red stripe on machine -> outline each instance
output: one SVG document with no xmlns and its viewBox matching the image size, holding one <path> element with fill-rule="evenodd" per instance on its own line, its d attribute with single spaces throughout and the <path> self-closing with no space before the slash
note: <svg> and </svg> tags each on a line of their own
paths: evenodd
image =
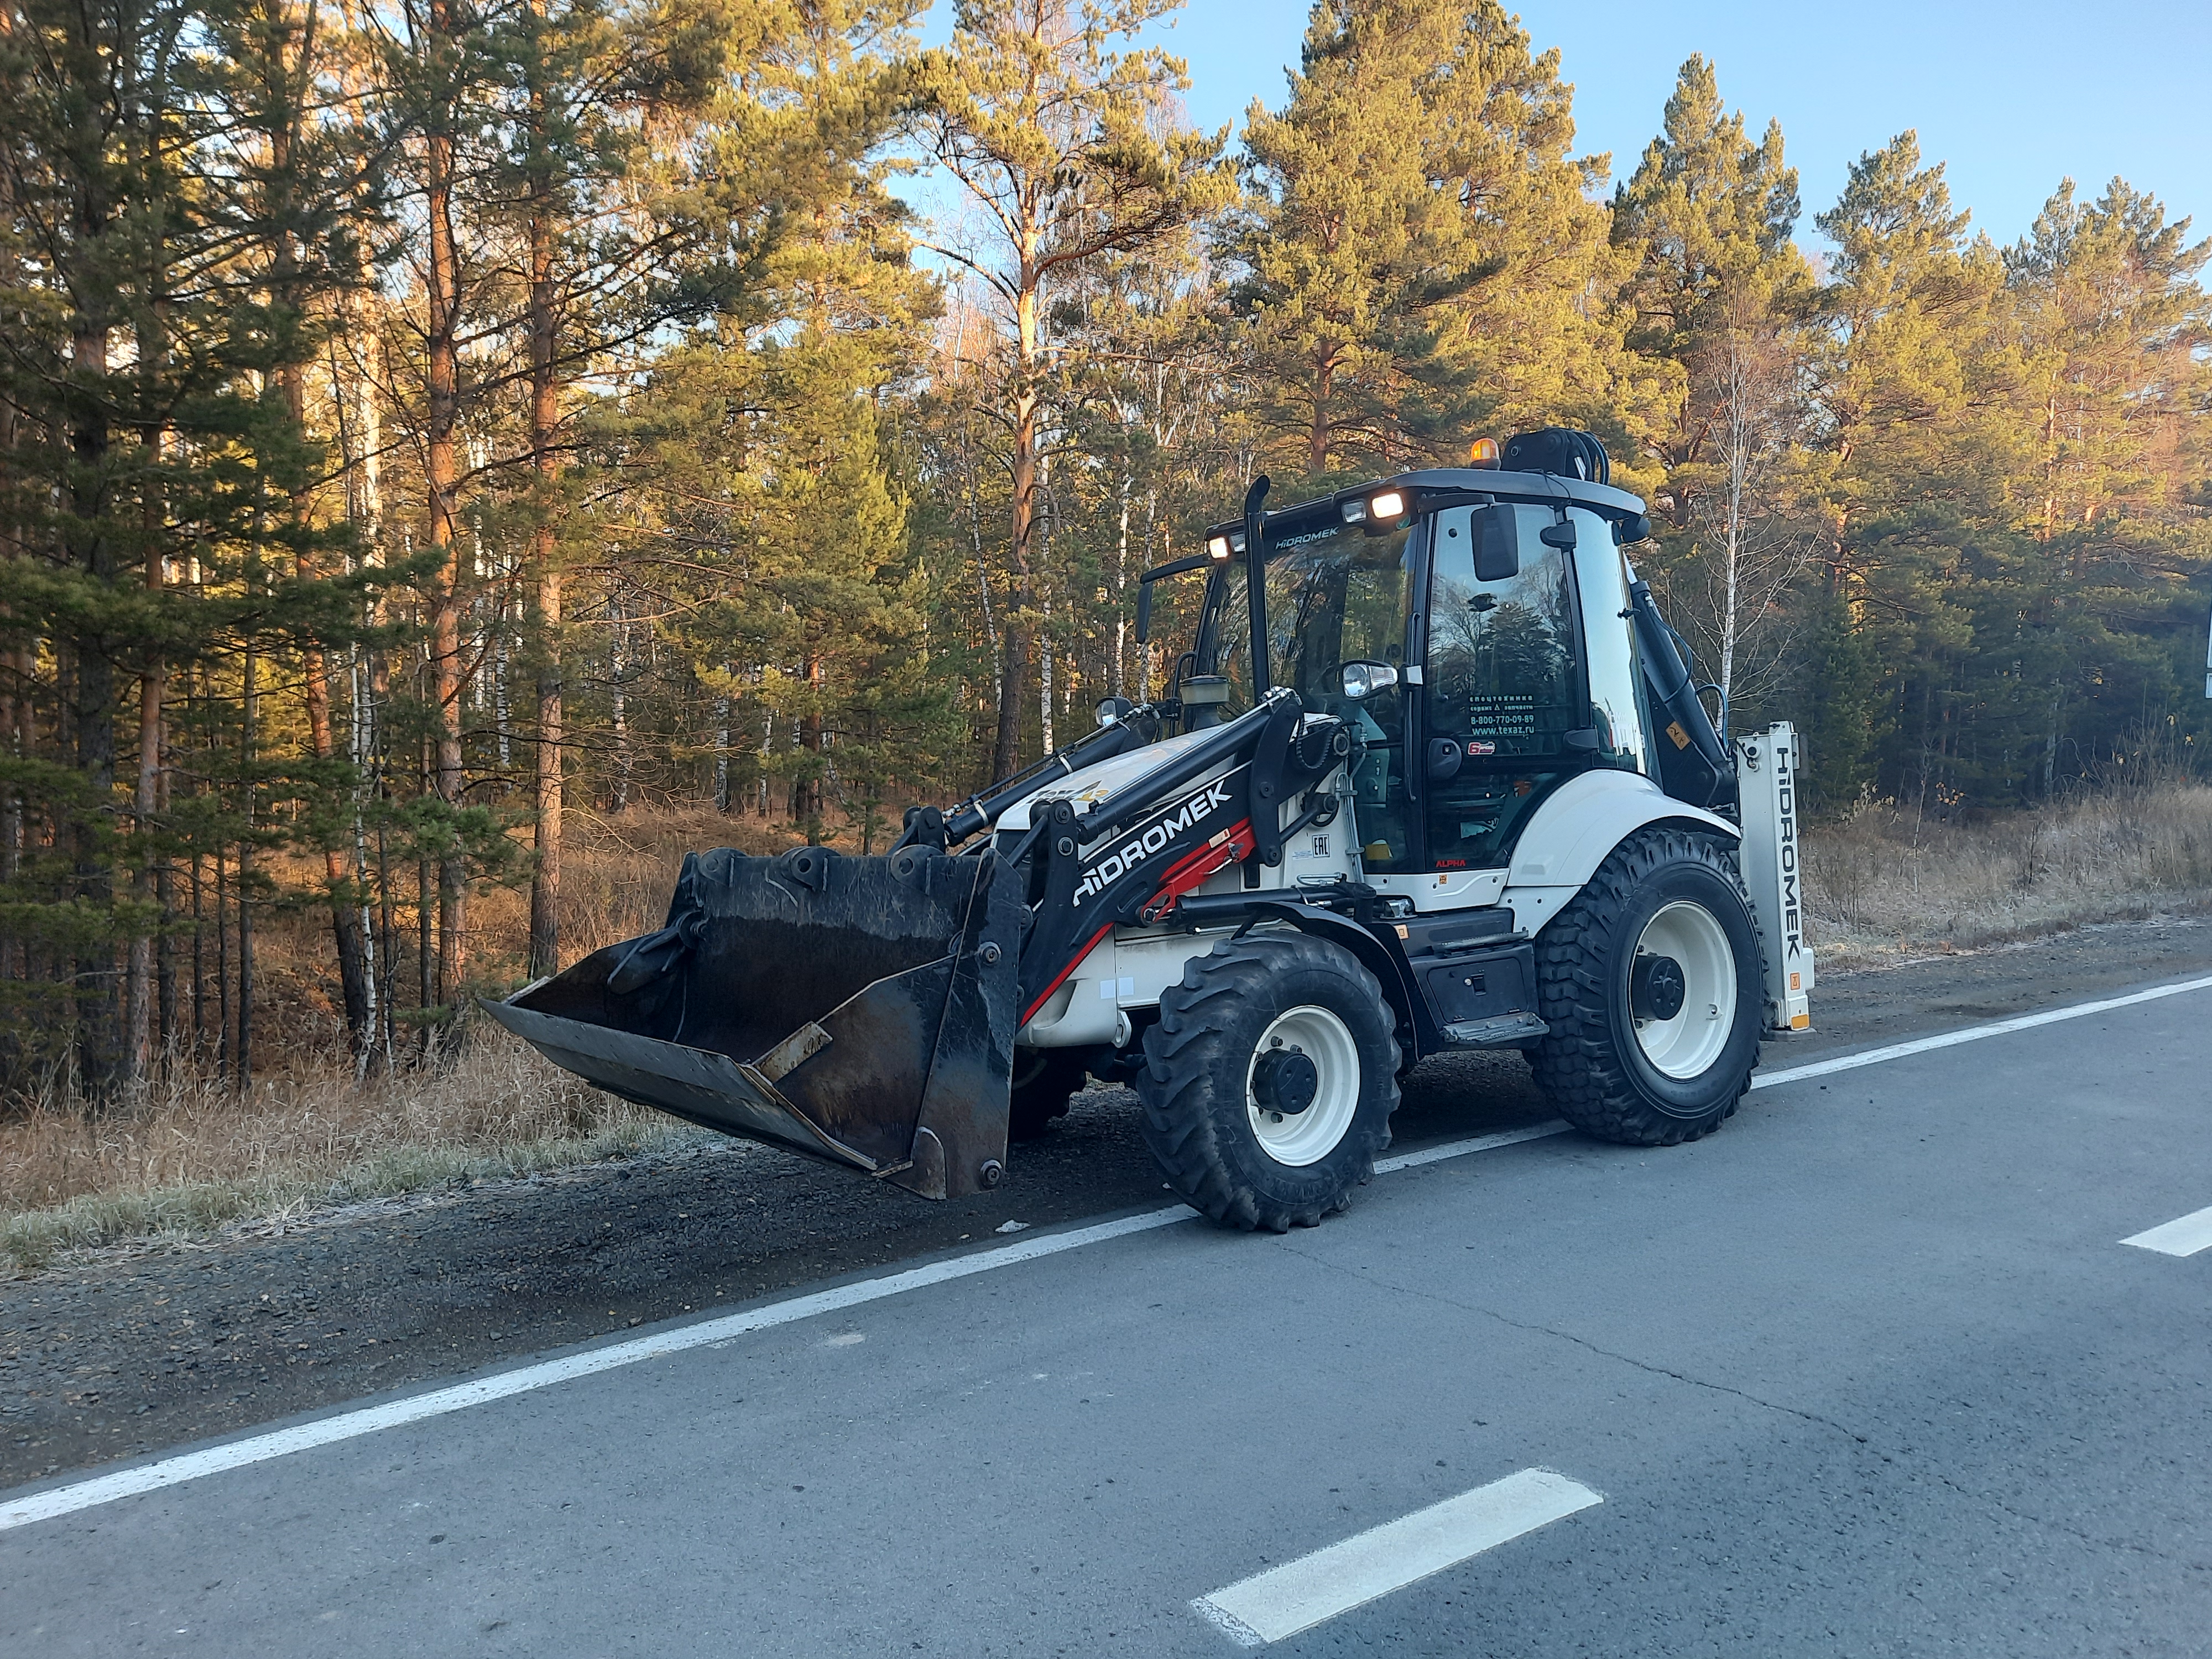
<svg viewBox="0 0 2212 1659">
<path fill-rule="evenodd" d="M 1110 921 L 1099 928 L 1022 1014 L 1020 1024 L 1026 1024 L 1110 930 L 1113 924 Z"/>
</svg>

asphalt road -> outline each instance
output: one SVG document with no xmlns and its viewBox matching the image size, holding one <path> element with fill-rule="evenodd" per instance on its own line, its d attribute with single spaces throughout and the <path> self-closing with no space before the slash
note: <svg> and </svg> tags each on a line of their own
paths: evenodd
<svg viewBox="0 0 2212 1659">
<path fill-rule="evenodd" d="M 1241 1633 L 1322 1614 L 1272 1648 L 1291 1655 L 2202 1655 L 2212 1625 L 2212 1358 L 2205 1340 L 2212 1261 L 2121 1242 L 2212 1206 L 2211 988 L 1759 1090 L 1723 1133 L 1690 1148 L 1641 1152 L 1553 1134 L 1380 1175 L 1346 1217 L 1278 1239 L 1141 1213 L 1124 1234 L 982 1270 L 975 1246 L 924 1265 L 899 1294 L 859 1284 L 801 1309 L 714 1315 L 720 1340 L 393 1426 L 259 1462 L 0 1530 L 0 1652 L 33 1654 L 1233 1655 Z M 988 1250 L 1050 1249 L 1060 1237 L 1039 1229 Z"/>
<path fill-rule="evenodd" d="M 0 1487 L 52 1477 L 487 1367 L 849 1274 L 975 1245 L 1012 1220 L 1045 1229 L 1159 1200 L 1160 1176 L 1139 1138 L 1134 1095 L 1103 1086 L 1085 1093 L 1043 1142 L 1018 1148 L 998 1191 L 939 1205 L 769 1149 L 708 1136 L 678 1152 L 234 1229 L 206 1240 L 157 1242 L 86 1254 L 27 1279 L 0 1282 Z M 2104 995 L 2123 985 L 2212 973 L 2212 922 L 2169 918 L 2082 929 L 2008 947 L 1823 978 L 1814 1001 L 1815 1030 L 1766 1046 L 1762 1064 L 1770 1071 L 1825 1054 Z M 1517 1054 L 1431 1058 L 1409 1075 L 1393 1128 L 1395 1152 L 1528 1124 L 1552 1116 Z"/>
</svg>

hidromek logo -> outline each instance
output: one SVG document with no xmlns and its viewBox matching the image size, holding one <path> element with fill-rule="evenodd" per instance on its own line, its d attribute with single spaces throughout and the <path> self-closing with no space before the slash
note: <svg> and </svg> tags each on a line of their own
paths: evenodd
<svg viewBox="0 0 2212 1659">
<path fill-rule="evenodd" d="M 1794 811 L 1795 774 L 1791 746 L 1777 744 L 1775 752 L 1778 800 L 1778 855 L 1783 880 L 1782 905 L 1786 959 L 1794 962 L 1802 955 L 1798 848 Z"/>
<path fill-rule="evenodd" d="M 1216 808 L 1230 803 L 1229 781 L 1225 776 L 1203 787 L 1173 806 L 1138 835 L 1092 865 L 1075 890 L 1072 902 L 1079 908 L 1086 897 L 1097 894 L 1152 855 L 1163 849 Z"/>
</svg>

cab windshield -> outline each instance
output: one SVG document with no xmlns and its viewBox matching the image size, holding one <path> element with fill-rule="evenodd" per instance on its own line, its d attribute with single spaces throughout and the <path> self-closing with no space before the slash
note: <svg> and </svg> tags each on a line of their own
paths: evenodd
<svg viewBox="0 0 2212 1659">
<path fill-rule="evenodd" d="M 1387 664 L 1402 673 L 1413 583 L 1410 526 L 1373 536 L 1362 526 L 1325 526 L 1308 532 L 1289 531 L 1270 548 L 1266 579 L 1269 682 L 1296 690 L 1307 712 L 1339 716 L 1358 733 L 1361 745 L 1352 782 L 1363 861 L 1370 871 L 1410 868 L 1411 850 L 1406 775 L 1407 686 L 1394 686 L 1356 701 L 1343 696 L 1341 665 L 1361 661 Z M 1229 681 L 1228 717 L 1247 711 L 1253 704 L 1245 567 L 1241 560 L 1218 574 L 1200 653 L 1200 671 L 1222 675 Z"/>
<path fill-rule="evenodd" d="M 1342 695 L 1340 665 L 1354 661 L 1376 661 L 1402 666 L 1411 578 L 1407 527 L 1375 537 L 1360 526 L 1335 526 L 1288 536 L 1270 548 L 1266 575 L 1269 683 L 1295 689 L 1309 712 L 1347 714 L 1352 706 Z M 1200 671 L 1222 675 L 1230 682 L 1229 717 L 1253 706 L 1245 565 L 1241 558 L 1221 572 L 1218 601 L 1212 608 Z"/>
</svg>

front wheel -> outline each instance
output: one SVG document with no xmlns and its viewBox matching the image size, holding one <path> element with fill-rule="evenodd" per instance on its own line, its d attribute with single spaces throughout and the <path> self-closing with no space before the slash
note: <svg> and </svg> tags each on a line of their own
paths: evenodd
<svg viewBox="0 0 2212 1659">
<path fill-rule="evenodd" d="M 1396 1024 L 1371 974 L 1340 947 L 1295 933 L 1252 934 L 1188 962 L 1181 982 L 1162 994 L 1159 1019 L 1145 1036 L 1146 1067 L 1137 1086 L 1145 1107 L 1143 1135 L 1173 1188 L 1201 1213 L 1231 1227 L 1284 1231 L 1343 1209 L 1389 1139 L 1388 1122 L 1398 1103 Z"/>
<path fill-rule="evenodd" d="M 1763 1012 L 1759 940 L 1746 896 L 1731 859 L 1711 836 L 1656 827 L 1623 842 L 1536 941 L 1540 1011 L 1551 1029 L 1530 1055 L 1536 1079 L 1570 1122 L 1601 1139 L 1632 1145 L 1671 1145 L 1701 1138 L 1734 1113 L 1757 1062 Z"/>
</svg>

